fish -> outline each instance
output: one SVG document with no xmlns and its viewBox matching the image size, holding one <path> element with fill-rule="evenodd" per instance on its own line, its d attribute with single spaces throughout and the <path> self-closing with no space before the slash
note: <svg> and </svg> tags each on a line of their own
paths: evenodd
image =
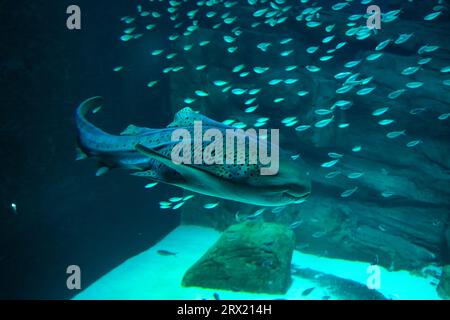
<svg viewBox="0 0 450 320">
<path fill-rule="evenodd" d="M 409 113 L 413 115 L 416 115 L 421 113 L 427 110 L 425 109 L 427 108 L 413 108 L 415 109 L 411 109 Z"/>
<path fill-rule="evenodd" d="M 383 108 L 379 108 L 373 111 L 372 114 L 374 116 L 379 116 L 383 114 L 389 110 L 389 107 L 381 107 Z"/>
<path fill-rule="evenodd" d="M 299 81 L 299 79 L 287 79 L 283 81 L 285 82 L 284 83 L 289 85 L 292 84 L 293 84 Z"/>
<path fill-rule="evenodd" d="M 258 107 L 258 105 L 254 106 L 252 106 L 245 109 L 244 112 L 249 113 L 251 113 L 255 111 Z"/>
<path fill-rule="evenodd" d="M 257 48 L 264 52 L 266 52 L 268 48 L 268 47 L 272 45 L 272 44 L 268 42 L 266 43 L 261 43 L 257 45 Z"/>
<path fill-rule="evenodd" d="M 298 90 L 297 95 L 302 97 L 303 96 L 307 95 L 309 92 L 307 91 L 299 91 Z"/>
<path fill-rule="evenodd" d="M 411 89 L 413 89 L 421 87 L 424 83 L 422 82 L 416 81 L 414 82 L 410 82 L 406 84 L 407 87 Z"/>
<path fill-rule="evenodd" d="M 375 88 L 376 87 L 368 87 L 370 88 L 366 88 L 360 89 L 358 92 L 357 90 L 357 95 L 366 95 L 372 92 Z"/>
<path fill-rule="evenodd" d="M 327 162 L 321 164 L 321 167 L 328 168 L 332 167 L 333 166 L 339 162 L 339 159 L 337 159 Z"/>
<path fill-rule="evenodd" d="M 386 134 L 387 137 L 391 139 L 394 139 L 402 135 L 405 135 L 406 133 L 406 131 L 404 130 L 400 131 L 393 131 Z"/>
<path fill-rule="evenodd" d="M 345 46 L 346 44 L 347 46 L 347 42 L 343 41 L 345 42 L 341 42 L 336 45 L 336 50 L 337 50 Z"/>
<path fill-rule="evenodd" d="M 391 99 L 395 99 L 397 98 L 407 90 L 403 89 L 400 89 L 395 91 L 394 91 L 388 94 L 388 98 Z"/>
<path fill-rule="evenodd" d="M 313 28 L 317 27 L 321 25 L 321 22 L 314 21 L 310 21 L 306 23 L 307 27 L 312 28 Z"/>
<path fill-rule="evenodd" d="M 263 214 L 266 209 L 264 208 L 257 210 L 256 212 L 246 217 L 247 220 L 251 220 L 255 219 L 261 215 Z"/>
<path fill-rule="evenodd" d="M 432 59 L 431 57 L 426 57 L 428 58 L 423 58 L 418 61 L 417 63 L 420 65 L 424 65 L 430 62 Z"/>
<path fill-rule="evenodd" d="M 154 81 L 152 81 L 147 84 L 147 88 L 148 86 L 149 88 L 154 86 L 154 85 L 158 83 L 158 81 L 156 80 Z"/>
<path fill-rule="evenodd" d="M 158 250 L 157 249 L 157 253 L 160 255 L 165 256 L 175 256 L 177 253 L 170 251 L 162 249 Z"/>
<path fill-rule="evenodd" d="M 301 125 L 297 127 L 296 126 L 295 130 L 300 132 L 303 131 L 307 130 L 311 128 L 311 125 Z"/>
<path fill-rule="evenodd" d="M 166 128 L 154 129 L 130 125 L 119 135 L 108 134 L 90 122 L 86 117 L 94 110 L 100 109 L 103 105 L 103 98 L 98 96 L 83 101 L 76 110 L 75 115 L 79 160 L 89 158 L 96 159 L 103 175 L 111 169 L 122 168 L 131 171 L 132 175 L 175 186 L 191 191 L 214 197 L 261 206 L 282 206 L 295 203 L 308 197 L 311 191 L 311 182 L 305 167 L 299 159 L 295 161 L 290 158 L 289 154 L 276 145 L 272 147 L 279 149 L 279 171 L 274 175 L 259 175 L 261 165 L 247 165 L 246 172 L 236 169 L 243 167 L 238 164 L 234 165 L 175 164 L 171 158 L 171 152 L 174 144 L 171 140 L 172 133 L 181 127 L 193 133 L 194 121 L 202 121 L 203 128 L 213 128 L 223 132 L 231 127 L 211 119 L 186 107 L 176 113 L 173 121 Z"/>
<path fill-rule="evenodd" d="M 323 43 L 325 44 L 331 42 L 334 38 L 336 36 L 332 35 L 330 36 L 328 36 L 323 39 L 322 42 Z"/>
<path fill-rule="evenodd" d="M 400 34 L 396 40 L 393 42 L 398 45 L 403 43 L 407 41 L 412 37 L 414 33 L 410 33 L 412 34 Z"/>
<path fill-rule="evenodd" d="M 376 60 L 382 56 L 384 54 L 382 53 L 373 53 L 375 54 L 371 54 L 368 56 L 366 58 L 367 61 L 372 61 Z"/>
<path fill-rule="evenodd" d="M 391 39 L 388 39 L 378 44 L 375 49 L 377 51 L 383 50 L 391 41 Z"/>
<path fill-rule="evenodd" d="M 351 75 L 353 73 L 349 72 L 341 72 L 337 74 L 334 77 L 337 79 L 343 79 Z"/>
<path fill-rule="evenodd" d="M 152 188 L 158 184 L 158 182 L 151 182 L 153 183 L 149 183 L 145 185 L 146 190 L 147 189 Z"/>
<path fill-rule="evenodd" d="M 240 65 L 235 66 L 232 70 L 233 73 L 237 73 L 241 71 L 245 68 L 245 65 L 244 64 L 240 64 Z"/>
<path fill-rule="evenodd" d="M 223 80 L 217 80 L 213 82 L 214 84 L 215 85 L 219 87 L 220 87 L 224 86 L 228 84 L 228 82 Z"/>
<path fill-rule="evenodd" d="M 421 67 L 419 66 L 415 66 L 417 67 L 408 67 L 404 69 L 401 73 L 403 75 L 411 75 L 415 73 L 420 70 Z"/>
<path fill-rule="evenodd" d="M 197 90 L 196 89 L 195 94 L 200 97 L 205 97 L 209 95 L 208 93 L 202 90 Z"/>
<path fill-rule="evenodd" d="M 273 79 L 269 81 L 268 84 L 271 85 L 276 85 L 284 81 L 281 79 Z"/>
<path fill-rule="evenodd" d="M 314 287 L 310 287 L 312 288 L 305 289 L 302 293 L 301 295 L 303 296 L 307 296 L 316 288 Z"/>
<path fill-rule="evenodd" d="M 332 110 L 326 109 L 318 109 L 314 111 L 316 113 L 314 114 L 321 115 L 327 115 L 333 112 Z"/>
<path fill-rule="evenodd" d="M 325 176 L 325 178 L 330 179 L 331 179 L 335 177 L 340 174 L 342 173 L 339 171 L 334 171 L 329 173 Z"/>
<path fill-rule="evenodd" d="M 248 91 L 249 96 L 250 95 L 254 95 L 258 94 L 261 90 L 261 88 L 255 88 L 257 89 L 252 89 Z"/>
<path fill-rule="evenodd" d="M 324 236 L 327 232 L 323 231 L 318 231 L 312 234 L 313 239 L 314 238 L 320 238 Z"/>
<path fill-rule="evenodd" d="M 134 39 L 133 35 L 125 34 L 126 35 L 122 35 L 120 38 L 121 41 L 126 42 L 130 40 Z"/>
<path fill-rule="evenodd" d="M 391 119 L 384 119 L 382 120 L 381 120 L 377 123 L 380 125 L 385 126 L 391 124 L 395 122 L 395 120 Z"/>
<path fill-rule="evenodd" d="M 292 223 L 289 225 L 289 229 L 293 230 L 294 229 L 298 228 L 303 222 L 303 220 L 298 220 L 300 221 L 296 221 Z"/>
<path fill-rule="evenodd" d="M 294 39 L 290 38 L 288 38 L 280 40 L 280 44 L 282 44 L 283 45 L 288 43 L 292 41 Z"/>
<path fill-rule="evenodd" d="M 332 109 L 337 106 L 338 107 L 342 110 L 347 110 L 351 107 L 352 103 L 351 101 L 345 100 L 339 100 L 335 102 L 331 108 Z"/>
<path fill-rule="evenodd" d="M 351 61 L 346 63 L 344 66 L 347 68 L 352 68 L 358 65 L 362 60 L 354 60 L 356 61 Z"/>
<path fill-rule="evenodd" d="M 260 74 L 261 74 L 269 70 L 271 68 L 267 67 L 254 67 L 253 69 L 255 73 Z"/>
<path fill-rule="evenodd" d="M 362 172 L 354 172 L 349 174 L 346 176 L 350 179 L 357 179 L 364 175 L 364 173 Z"/>
<path fill-rule="evenodd" d="M 306 49 L 307 53 L 312 54 L 316 52 L 319 48 L 318 46 L 313 46 L 309 47 Z"/>
<path fill-rule="evenodd" d="M 233 90 L 232 88 L 232 93 L 236 95 L 241 95 L 247 92 L 247 89 L 235 88 Z"/>
<path fill-rule="evenodd" d="M 342 192 L 340 196 L 344 198 L 346 198 L 350 196 L 355 193 L 358 189 L 357 185 L 356 187 L 349 189 L 346 190 Z"/>
<path fill-rule="evenodd" d="M 317 72 L 321 70 L 321 68 L 313 65 L 309 65 L 305 67 L 308 71 L 313 72 Z"/>
<path fill-rule="evenodd" d="M 165 51 L 162 49 L 156 49 L 158 50 L 154 50 L 150 53 L 154 56 L 155 56 L 159 55 Z"/>
<path fill-rule="evenodd" d="M 338 159 L 343 157 L 344 155 L 337 153 L 333 152 L 329 152 L 331 153 L 328 153 L 328 156 L 331 158 Z"/>
<path fill-rule="evenodd" d="M 347 93 L 348 92 L 353 89 L 353 86 L 350 85 L 346 85 L 336 90 L 336 93 L 341 94 Z"/>
<path fill-rule="evenodd" d="M 332 122 L 334 118 L 335 117 L 332 117 L 327 119 L 321 120 L 315 123 L 315 127 L 317 128 L 321 128 L 326 126 Z"/>
<path fill-rule="evenodd" d="M 425 16 L 424 19 L 425 21 L 429 21 L 433 20 L 439 16 L 442 12 L 440 11 L 436 11 L 438 12 L 431 13 Z"/>
<path fill-rule="evenodd" d="M 410 148 L 413 147 L 417 146 L 418 144 L 422 143 L 422 140 L 414 140 L 409 142 L 405 145 Z"/>
<path fill-rule="evenodd" d="M 17 205 L 15 203 L 11 203 L 11 208 L 14 214 L 17 214 Z"/>
<path fill-rule="evenodd" d="M 394 195 L 394 193 L 389 191 L 384 191 L 380 194 L 385 198 L 388 198 Z"/>
<path fill-rule="evenodd" d="M 185 196 L 183 199 L 183 201 L 187 201 L 193 198 L 194 197 L 196 196 L 194 195 L 187 195 L 189 196 Z"/>
<path fill-rule="evenodd" d="M 182 207 L 185 203 L 184 201 L 182 202 L 180 202 L 173 206 L 172 209 L 175 210 L 176 210 Z"/>
</svg>

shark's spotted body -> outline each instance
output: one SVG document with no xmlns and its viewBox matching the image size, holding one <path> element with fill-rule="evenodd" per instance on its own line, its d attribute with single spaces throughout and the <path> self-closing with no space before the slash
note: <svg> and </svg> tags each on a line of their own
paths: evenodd
<svg viewBox="0 0 450 320">
<path fill-rule="evenodd" d="M 100 97 L 93 97 L 83 102 L 78 108 L 76 114 L 76 122 L 78 131 L 79 159 L 90 157 L 96 158 L 99 162 L 98 176 L 112 168 L 124 168 L 134 170 L 134 175 L 147 177 L 153 180 L 181 187 L 185 189 L 216 197 L 247 203 L 266 206 L 279 206 L 302 201 L 310 192 L 310 181 L 301 166 L 295 162 L 282 152 L 280 154 L 278 174 L 271 176 L 259 175 L 261 164 L 214 164 L 210 165 L 202 164 L 177 164 L 171 161 L 171 152 L 174 146 L 179 141 L 172 141 L 172 134 L 174 130 L 182 128 L 193 132 L 193 121 L 202 121 L 204 130 L 211 128 L 223 131 L 233 128 L 194 112 L 189 108 L 181 109 L 175 116 L 174 120 L 167 128 L 159 129 L 142 128 L 131 125 L 120 135 L 113 135 L 106 133 L 89 122 L 86 118 L 87 112 L 99 110 L 104 100 Z"/>
</svg>

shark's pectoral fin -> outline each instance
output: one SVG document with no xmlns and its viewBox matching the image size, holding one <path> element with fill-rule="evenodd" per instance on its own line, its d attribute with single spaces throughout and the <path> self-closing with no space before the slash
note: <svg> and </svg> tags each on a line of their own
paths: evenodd
<svg viewBox="0 0 450 320">
<path fill-rule="evenodd" d="M 79 147 L 77 147 L 76 150 L 76 161 L 86 159 L 88 158 L 87 154 Z"/>
<path fill-rule="evenodd" d="M 144 171 L 140 171 L 131 173 L 131 175 L 137 176 L 140 177 L 148 178 L 157 182 L 160 182 L 167 183 L 167 181 L 166 177 L 159 172 L 155 170 L 148 170 Z"/>
<path fill-rule="evenodd" d="M 144 171 L 140 171 L 131 173 L 131 175 L 150 179 L 156 182 L 164 183 L 178 186 L 182 186 L 185 181 L 184 177 L 179 174 L 179 173 L 168 167 L 163 165 L 159 165 L 161 166 L 157 169 L 152 169 Z"/>
<path fill-rule="evenodd" d="M 107 173 L 110 169 L 110 168 L 106 166 L 102 166 L 98 168 L 96 172 L 96 177 L 101 176 Z"/>
<path fill-rule="evenodd" d="M 166 158 L 155 151 L 140 144 L 137 144 L 135 147 L 137 151 L 161 163 L 171 169 L 175 171 L 184 178 L 184 182 L 192 181 L 195 176 L 195 181 L 200 181 L 203 177 L 206 183 L 206 180 L 211 175 L 198 168 L 183 164 L 178 164 L 174 162 L 170 159 Z"/>
</svg>

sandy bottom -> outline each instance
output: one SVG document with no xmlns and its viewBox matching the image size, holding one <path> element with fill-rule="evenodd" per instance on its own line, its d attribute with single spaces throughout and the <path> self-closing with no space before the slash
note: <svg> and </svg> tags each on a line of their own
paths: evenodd
<svg viewBox="0 0 450 320">
<path fill-rule="evenodd" d="M 293 277 L 293 282 L 286 295 L 278 295 L 258 294 L 199 288 L 183 288 L 181 284 L 182 278 L 186 270 L 200 258 L 206 251 L 219 237 L 221 233 L 213 229 L 196 226 L 180 226 L 173 231 L 157 244 L 138 255 L 131 258 L 103 276 L 90 286 L 81 291 L 74 299 L 189 299 L 213 299 L 213 294 L 218 293 L 221 299 L 291 299 L 302 300 L 320 299 L 327 294 L 332 300 L 337 298 L 327 292 L 326 288 L 320 288 L 310 280 Z M 381 288 L 378 290 L 390 299 L 439 299 L 434 286 L 430 284 L 430 280 L 402 271 L 391 272 L 381 267 Z M 366 284 L 368 263 L 326 258 L 302 253 L 295 250 L 292 263 L 303 268 L 309 268 L 332 275 Z M 158 250 L 167 250 L 178 253 L 174 256 L 163 256 L 157 253 Z M 303 297 L 301 292 L 312 287 L 317 287 L 308 295 Z"/>
</svg>

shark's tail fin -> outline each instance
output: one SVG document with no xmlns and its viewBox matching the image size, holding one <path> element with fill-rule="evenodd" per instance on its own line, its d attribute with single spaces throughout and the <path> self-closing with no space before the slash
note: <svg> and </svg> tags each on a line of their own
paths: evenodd
<svg viewBox="0 0 450 320">
<path fill-rule="evenodd" d="M 91 98 L 90 98 L 81 103 L 77 110 L 79 115 L 84 118 L 86 114 L 87 114 L 87 112 L 91 111 L 95 113 L 102 107 L 103 103 L 103 98 L 100 96 L 96 96 Z"/>
<path fill-rule="evenodd" d="M 97 96 L 88 99 L 81 103 L 78 107 L 76 111 L 75 118 L 77 130 L 77 154 L 76 159 L 78 160 L 87 158 L 90 154 L 89 149 L 89 141 L 91 141 L 93 137 L 104 137 L 109 135 L 88 121 L 86 117 L 90 112 L 95 113 L 100 110 L 103 104 L 103 97 Z"/>
</svg>

